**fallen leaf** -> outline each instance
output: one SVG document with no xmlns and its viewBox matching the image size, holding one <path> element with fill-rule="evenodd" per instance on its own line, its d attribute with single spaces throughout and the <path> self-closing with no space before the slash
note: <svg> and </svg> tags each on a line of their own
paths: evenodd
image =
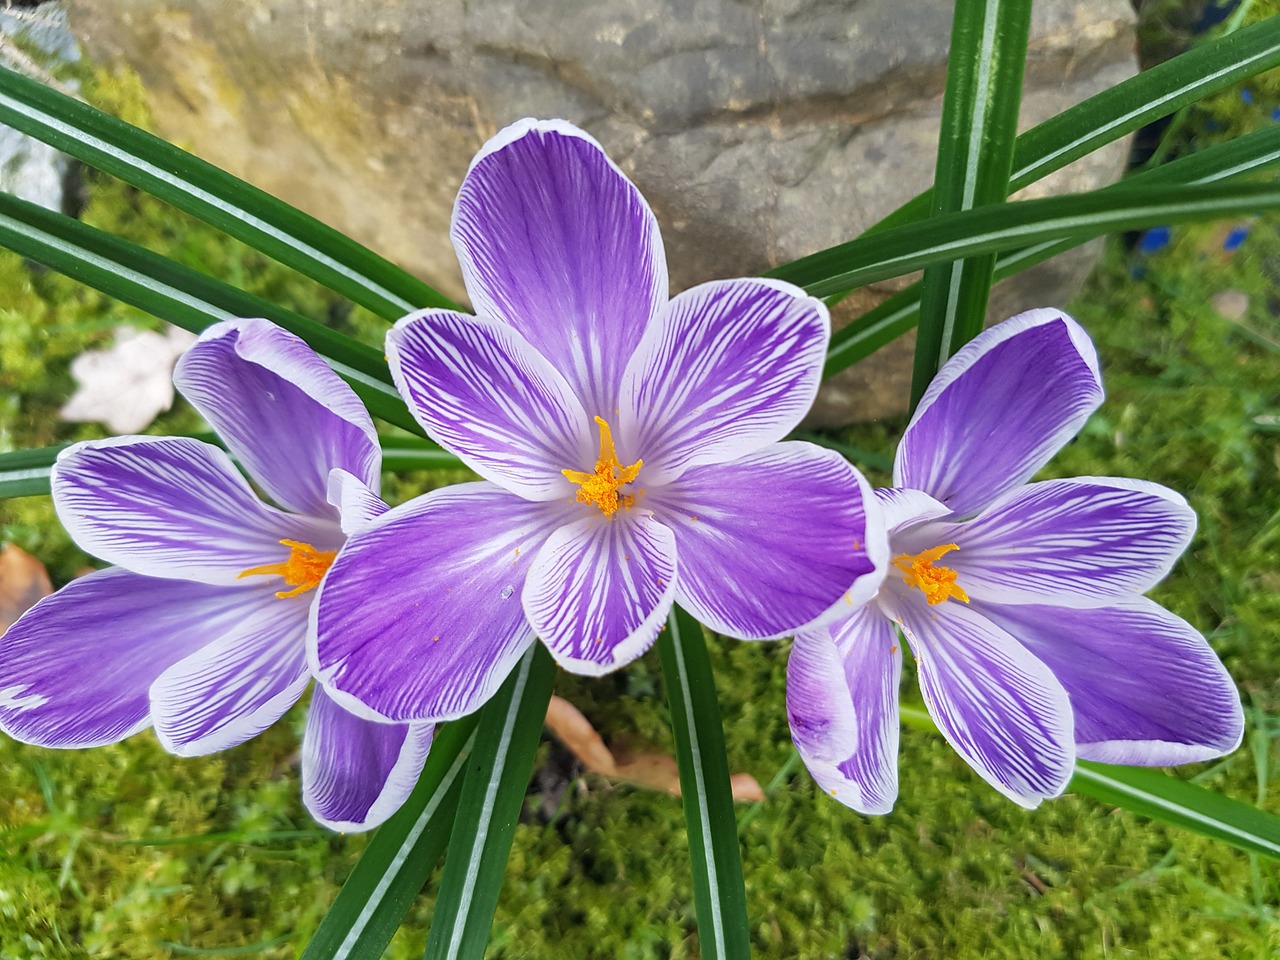
<svg viewBox="0 0 1280 960">
<path fill-rule="evenodd" d="M 46 568 L 39 560 L 12 544 L 5 544 L 0 549 L 0 634 L 6 631 L 19 616 L 43 597 L 52 593 L 52 586 Z"/>
<path fill-rule="evenodd" d="M 610 750 L 596 730 L 579 710 L 563 698 L 553 696 L 548 706 L 545 722 L 552 734 L 572 752 L 588 771 L 613 779 L 622 780 L 644 788 L 662 791 L 678 797 L 681 793 L 677 762 L 673 756 L 647 753 L 621 760 Z M 739 802 L 761 802 L 766 798 L 757 781 L 750 774 L 741 773 L 730 776 L 733 799 Z"/>
<path fill-rule="evenodd" d="M 116 433 L 136 433 L 146 428 L 158 414 L 168 409 L 173 401 L 172 369 L 177 359 L 196 337 L 192 334 L 171 326 L 166 335 L 124 326 L 116 329 L 114 344 L 108 348 L 84 352 L 72 361 L 70 370 L 79 387 L 60 411 L 61 419 L 71 422 L 100 422 Z"/>
</svg>

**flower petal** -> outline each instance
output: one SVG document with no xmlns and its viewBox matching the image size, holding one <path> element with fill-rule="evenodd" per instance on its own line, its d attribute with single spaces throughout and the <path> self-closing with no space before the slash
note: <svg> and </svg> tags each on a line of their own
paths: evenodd
<svg viewBox="0 0 1280 960">
<path fill-rule="evenodd" d="M 677 296 L 646 334 L 624 373 L 621 395 L 621 432 L 625 447 L 644 460 L 646 483 L 665 483 L 693 465 L 727 462 L 781 439 L 800 422 L 816 395 L 831 329 L 827 306 L 790 284 L 769 280 L 730 280 L 703 284 Z"/>
<path fill-rule="evenodd" d="M 899 688 L 903 658 L 895 629 L 874 604 L 867 604 L 833 626 L 797 633 L 788 664 L 787 685 L 788 718 L 797 749 L 818 785 L 842 803 L 864 814 L 882 814 L 891 811 L 898 792 L 897 759 L 899 736 Z"/>
<path fill-rule="evenodd" d="M 917 661 L 919 681 L 926 706 L 947 740 L 982 778 L 1023 807 L 1035 808 L 1042 799 L 1062 793 L 1071 777 L 1075 757 L 1069 696 L 1049 669 L 1006 632 L 956 600 L 931 608 L 922 601 L 897 603 L 895 613 Z"/>
<path fill-rule="evenodd" d="M 292 511 L 337 519 L 326 497 L 330 469 L 340 468 L 350 471 L 375 490 L 379 490 L 381 453 L 372 420 L 353 390 L 303 340 L 264 319 L 227 320 L 209 327 L 179 361 L 173 375 L 176 386 L 217 432 L 247 472 L 275 502 Z"/>
<path fill-rule="evenodd" d="M 865 478 L 837 453 L 804 442 L 785 442 L 729 463 L 692 468 L 674 483 L 645 495 L 659 519 L 676 531 L 681 560 L 676 601 L 715 631 L 745 640 L 783 636 L 799 628 L 836 618 L 867 601 L 878 589 L 888 562 L 888 547 L 880 508 Z"/>
<path fill-rule="evenodd" d="M 448 720 L 470 713 L 492 696 L 533 640 L 519 597 L 531 562 L 545 538 L 564 521 L 563 504 L 531 503 L 492 484 L 480 482 L 444 488 L 398 506 L 350 538 L 323 580 L 313 611 L 312 667 L 327 690 L 343 707 L 369 719 L 387 718 L 399 722 Z"/>
<path fill-rule="evenodd" d="M 244 590 L 176 580 L 144 577 L 116 567 L 78 578 L 31 608 L 0 637 L 0 730 L 22 742 L 48 747 L 91 747 L 117 742 L 150 725 L 149 686 L 164 670 L 207 643 L 210 635 L 230 628 L 241 618 Z"/>
<path fill-rule="evenodd" d="M 282 512 L 261 502 L 221 449 L 189 438 L 121 437 L 75 444 L 60 454 L 50 473 L 54 505 L 65 528 L 82 548 L 102 559 L 144 575 L 232 585 L 244 570 L 285 559 L 289 554 L 279 543 L 286 538 L 309 543 L 321 550 L 336 549 L 342 538 L 337 523 Z"/>
<path fill-rule="evenodd" d="M 267 588 L 244 590 L 237 622 L 192 654 L 165 670 L 150 687 L 151 712 L 157 736 L 164 748 L 181 756 L 196 756 L 219 751 L 241 744 L 271 726 L 299 699 L 310 679 L 305 653 L 308 602 L 306 597 L 279 598 Z"/>
<path fill-rule="evenodd" d="M 336 469 L 330 472 L 328 494 L 328 501 L 338 509 L 343 534 L 349 535 L 369 524 L 389 510 L 388 505 L 359 478 L 345 470 Z"/>
<path fill-rule="evenodd" d="M 494 320 L 435 310 L 415 314 L 400 320 L 387 337 L 388 358 L 397 387 L 428 434 L 482 476 L 528 499 L 547 500 L 571 494 L 563 469 L 589 469 L 595 460 L 592 423 L 564 379 L 517 331 Z"/>
<path fill-rule="evenodd" d="M 615 518 L 587 517 L 565 525 L 552 533 L 534 560 L 522 598 L 529 622 L 560 665 L 575 674 L 600 675 L 626 665 L 641 656 L 653 644 L 671 608 L 676 589 L 676 547 L 671 529 L 633 507 L 628 515 Z"/>
<path fill-rule="evenodd" d="M 958 517 L 973 514 L 1005 492 L 1023 484 L 1077 433 L 1104 398 L 1096 354 L 1086 332 L 1068 316 L 1056 310 L 1032 310 L 1000 323 L 976 337 L 945 364 L 924 395 L 897 451 L 893 486 L 920 489 L 946 504 Z"/>
<path fill-rule="evenodd" d="M 1112 764 L 1167 765 L 1206 760 L 1232 752 L 1242 742 L 1243 714 L 1236 686 L 1204 638 L 1188 623 L 1146 598 L 1138 597 L 1114 606 L 1094 609 L 1026 605 L 974 604 L 977 610 L 1015 637 L 1053 671 L 1071 698 L 1078 754 L 1083 758 Z"/>
<path fill-rule="evenodd" d="M 397 724 L 379 723 L 358 717 L 343 709 L 318 684 L 313 691 L 302 748 L 303 800 L 310 814 L 319 822 L 335 831 L 354 832 L 369 830 L 381 824 L 404 803 L 420 776 L 435 732 L 433 724 Z"/>
<path fill-rule="evenodd" d="M 971 522 L 928 527 L 934 543 L 957 543 L 960 548 L 946 559 L 957 573 L 959 583 L 973 598 L 1000 603 L 1042 603 L 1078 607 L 1108 606 L 1146 591 L 1162 579 L 1188 544 L 1194 532 L 1196 516 L 1179 494 L 1159 485 L 1127 478 L 1081 478 L 1037 482 L 1012 493 Z"/>
<path fill-rule="evenodd" d="M 883 510 L 886 530 L 890 534 L 894 534 L 903 528 L 927 520 L 940 518 L 950 513 L 949 509 L 922 491 L 896 487 L 894 488 L 876 488 L 874 492 L 877 500 Z"/>
<path fill-rule="evenodd" d="M 567 379 L 592 416 L 607 416 L 617 405 L 617 391 L 625 367 L 650 322 L 667 303 L 666 260 L 656 220 L 641 194 L 589 135 L 564 121 L 523 120 L 499 132 L 476 154 L 454 206 L 451 235 L 475 312 L 510 323 Z"/>
</svg>

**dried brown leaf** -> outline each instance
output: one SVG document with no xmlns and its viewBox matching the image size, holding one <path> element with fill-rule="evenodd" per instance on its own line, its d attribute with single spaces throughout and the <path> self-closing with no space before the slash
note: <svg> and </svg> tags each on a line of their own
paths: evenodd
<svg viewBox="0 0 1280 960">
<path fill-rule="evenodd" d="M 12 544 L 5 544 L 0 549 L 0 633 L 4 632 L 23 613 L 43 597 L 52 593 L 52 586 L 45 566 L 39 560 Z"/>
</svg>

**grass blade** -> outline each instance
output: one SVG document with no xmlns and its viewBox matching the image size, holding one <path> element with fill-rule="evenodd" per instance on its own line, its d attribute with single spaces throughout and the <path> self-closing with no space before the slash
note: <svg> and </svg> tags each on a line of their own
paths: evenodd
<svg viewBox="0 0 1280 960">
<path fill-rule="evenodd" d="M 451 301 L 405 271 L 328 226 L 243 181 L 165 141 L 12 70 L 0 67 L 0 121 L 189 213 L 390 320 L 424 306 L 456 307 Z"/>
<path fill-rule="evenodd" d="M 454 820 L 468 757 L 473 747 L 476 714 L 448 724 L 437 732 L 422 776 L 404 806 L 380 827 L 308 943 L 300 960 L 378 960 L 442 854 Z"/>
<path fill-rule="evenodd" d="M 497 695 L 482 708 L 475 746 L 468 765 L 425 954 L 427 960 L 452 960 L 483 957 L 516 825 L 528 783 L 554 679 L 555 665 L 543 644 L 535 643 Z"/>
<path fill-rule="evenodd" d="M 750 955 L 749 931 L 737 829 L 717 693 L 701 625 L 690 615 L 677 607 L 658 641 L 662 670 L 668 691 L 692 868 L 701 957 L 711 960 L 737 960 Z"/>
<path fill-rule="evenodd" d="M 1007 200 L 1031 15 L 1031 0 L 958 0 L 954 14 L 933 198 L 933 215 L 967 210 Z M 913 409 L 944 361 L 982 329 L 995 265 L 995 255 L 991 253 L 926 267 L 921 294 L 923 318 L 916 347 L 911 399 Z"/>
</svg>

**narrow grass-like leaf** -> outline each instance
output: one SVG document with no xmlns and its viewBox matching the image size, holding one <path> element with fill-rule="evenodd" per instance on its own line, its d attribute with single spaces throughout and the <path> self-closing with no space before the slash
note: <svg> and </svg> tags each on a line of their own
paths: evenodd
<svg viewBox="0 0 1280 960">
<path fill-rule="evenodd" d="M 1253 174 L 1280 166 L 1280 124 L 1196 152 L 1163 165 L 1135 174 L 1119 186 L 1137 185 L 1144 186 L 1207 183 Z M 833 334 L 823 376 L 829 377 L 863 359 L 916 325 L 920 314 L 920 284 L 916 283 L 865 313 L 847 326 Z M 1059 241 L 1049 241 L 1030 247 L 998 254 L 994 278 L 1003 279 L 1078 245 L 1088 238 L 1073 238 Z"/>
<path fill-rule="evenodd" d="M 1168 823 L 1273 859 L 1280 859 L 1280 817 L 1151 768 L 1112 766 L 1078 760 L 1075 771 L 1067 789 L 1154 820 Z M 937 727 L 924 708 L 904 705 L 900 708 L 902 722 L 916 728 L 937 732 Z"/>
<path fill-rule="evenodd" d="M 390 320 L 423 306 L 455 307 L 454 303 L 415 277 L 337 231 L 255 187 L 165 141 L 12 70 L 0 67 L 0 121 L 133 185 L 189 213 Z"/>
<path fill-rule="evenodd" d="M 669 701 L 691 858 L 701 957 L 711 960 L 736 960 L 750 956 L 750 941 L 738 836 L 716 688 L 701 625 L 688 613 L 676 607 L 657 643 Z"/>
<path fill-rule="evenodd" d="M 1071 237 L 1086 238 L 1112 232 L 1177 222 L 1210 220 L 1280 207 L 1280 186 L 1230 183 L 1187 186 L 1174 193 L 1166 189 L 1124 184 L 1082 194 L 1002 204 L 931 218 L 926 223 L 912 224 L 854 240 L 770 271 L 769 275 L 800 285 L 813 295 L 826 296 L 906 273 L 934 263 Z"/>
<path fill-rule="evenodd" d="M 379 828 L 309 942 L 300 960 L 378 960 L 442 854 L 452 829 L 467 762 L 473 746 L 477 714 L 446 725 L 435 736 L 422 776 L 403 807 Z"/>
<path fill-rule="evenodd" d="M 932 204 L 933 216 L 1005 201 L 1008 192 L 1031 15 L 1031 0 L 956 0 Z M 994 252 L 926 267 L 922 281 L 922 318 L 916 347 L 911 399 L 913 409 L 944 361 L 982 329 L 995 263 Z"/>
<path fill-rule="evenodd" d="M 497 694 L 482 710 L 474 748 L 469 761 L 440 885 L 425 955 L 428 960 L 458 960 L 483 956 L 516 825 L 530 777 L 535 753 L 554 682 L 555 664 L 543 644 L 535 643 Z"/>
<path fill-rule="evenodd" d="M 374 415 L 417 434 L 423 433 L 390 382 L 391 376 L 380 351 L 306 318 L 80 222 L 0 192 L 0 245 L 174 324 L 197 333 L 214 322 L 234 317 L 265 317 L 303 338 L 347 380 Z"/>
</svg>

